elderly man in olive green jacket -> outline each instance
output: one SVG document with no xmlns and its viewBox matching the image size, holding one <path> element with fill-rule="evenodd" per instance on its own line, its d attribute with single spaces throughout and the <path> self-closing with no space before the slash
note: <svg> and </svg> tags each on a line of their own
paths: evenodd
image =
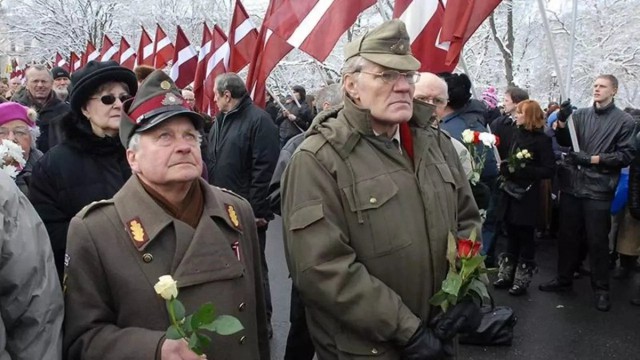
<svg viewBox="0 0 640 360">
<path fill-rule="evenodd" d="M 345 46 L 346 62 L 343 69 L 344 108 L 319 114 L 284 174 L 282 202 L 287 259 L 292 278 L 305 303 L 309 327 L 319 359 L 359 359 L 363 356 L 379 359 L 439 359 L 454 355 L 451 345 L 456 332 L 472 329 L 480 321 L 477 306 L 469 302 L 459 303 L 436 322 L 433 318 L 437 310 L 429 304 L 430 297 L 440 288 L 448 268 L 446 257 L 447 235 L 467 236 L 481 225 L 478 210 L 454 147 L 444 134 L 430 125 L 431 105 L 412 100 L 419 62 L 410 54 L 409 38 L 403 22 L 392 19 Z"/>
</svg>

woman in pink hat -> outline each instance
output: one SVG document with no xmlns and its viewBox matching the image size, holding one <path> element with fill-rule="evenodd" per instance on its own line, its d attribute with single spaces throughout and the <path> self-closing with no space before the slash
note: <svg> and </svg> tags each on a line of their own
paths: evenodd
<svg viewBox="0 0 640 360">
<path fill-rule="evenodd" d="M 22 155 L 26 161 L 25 165 L 18 169 L 19 172 L 16 178 L 16 183 L 22 192 L 28 195 L 29 180 L 31 175 L 33 166 L 43 155 L 36 147 L 36 141 L 40 133 L 39 129 L 35 123 L 37 115 L 36 111 L 14 102 L 5 102 L 0 105 L 0 141 L 9 140 L 19 145 L 22 149 Z"/>
</svg>

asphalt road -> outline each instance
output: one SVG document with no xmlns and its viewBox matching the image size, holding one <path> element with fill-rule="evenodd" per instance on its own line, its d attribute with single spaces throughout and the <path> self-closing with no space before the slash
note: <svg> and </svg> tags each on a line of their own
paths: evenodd
<svg viewBox="0 0 640 360">
<path fill-rule="evenodd" d="M 462 346 L 459 358 L 471 360 L 498 359 L 553 360 L 557 359 L 570 360 L 574 359 L 585 360 L 618 359 L 640 360 L 640 307 L 634 307 L 628 303 L 634 284 L 637 280 L 618 281 L 612 279 L 612 310 L 607 313 L 597 311 L 593 305 L 592 293 L 588 277 L 574 281 L 573 291 L 563 294 L 552 294 L 540 292 L 536 285 L 552 278 L 555 270 L 556 258 L 554 240 L 546 239 L 538 242 L 537 255 L 540 271 L 534 278 L 532 286 L 526 296 L 514 297 L 503 291 L 492 291 L 497 305 L 511 305 L 519 319 L 515 329 L 514 341 L 512 347 L 492 347 Z M 289 323 L 289 301 L 291 284 L 285 262 L 280 218 L 276 218 L 269 226 L 267 245 L 267 259 L 270 269 L 271 290 L 274 307 L 272 323 L 274 330 L 274 337 L 271 343 L 272 359 L 277 360 L 283 359 Z"/>
</svg>

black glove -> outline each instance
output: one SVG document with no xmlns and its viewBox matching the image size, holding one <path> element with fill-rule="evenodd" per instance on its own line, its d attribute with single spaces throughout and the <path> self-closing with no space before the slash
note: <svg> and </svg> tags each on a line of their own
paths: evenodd
<svg viewBox="0 0 640 360">
<path fill-rule="evenodd" d="M 469 299 L 470 300 L 465 300 L 448 309 L 447 312 L 439 314 L 432 320 L 435 335 L 440 339 L 445 340 L 449 340 L 459 333 L 466 333 L 474 331 L 479 327 L 482 317 L 479 306 Z"/>
<path fill-rule="evenodd" d="M 445 343 L 435 336 L 433 330 L 421 324 L 404 348 L 402 352 L 402 360 L 435 360 L 444 359 L 448 356 L 453 356 L 453 345 L 450 341 Z"/>
<path fill-rule="evenodd" d="M 508 162 L 505 160 L 504 160 L 500 162 L 500 166 L 499 171 L 500 175 L 501 175 L 506 178 L 510 177 L 513 174 L 509 171 L 508 166 Z"/>
<path fill-rule="evenodd" d="M 565 101 L 560 105 L 560 111 L 559 109 L 557 120 L 561 122 L 566 122 L 569 117 L 572 113 L 573 111 L 573 107 L 571 103 L 570 99 L 569 99 Z"/>
<path fill-rule="evenodd" d="M 592 165 L 591 162 L 591 155 L 588 154 L 584 152 L 580 151 L 581 152 L 571 152 L 567 154 L 565 158 L 570 164 L 577 165 L 589 166 Z"/>
</svg>

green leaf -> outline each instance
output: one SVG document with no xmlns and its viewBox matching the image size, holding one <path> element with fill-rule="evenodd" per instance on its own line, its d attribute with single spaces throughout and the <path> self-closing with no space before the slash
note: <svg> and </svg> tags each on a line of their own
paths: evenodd
<svg viewBox="0 0 640 360">
<path fill-rule="evenodd" d="M 212 341 L 210 337 L 204 334 L 197 332 L 196 333 L 199 340 L 199 344 L 201 349 L 204 350 L 208 348 L 211 342 Z"/>
<path fill-rule="evenodd" d="M 202 355 L 203 353 L 199 337 L 198 337 L 196 332 L 193 332 L 189 340 L 189 344 L 188 345 L 191 350 L 195 353 L 199 355 Z"/>
<path fill-rule="evenodd" d="M 182 339 L 182 337 L 177 328 L 173 325 L 172 325 L 167 329 L 166 334 L 166 338 L 172 340 L 177 340 Z"/>
<path fill-rule="evenodd" d="M 228 315 L 222 315 L 217 318 L 211 323 L 207 324 L 203 324 L 200 329 L 208 330 L 221 335 L 230 335 L 238 332 L 244 329 L 244 328 L 238 319 L 232 316 Z"/>
<path fill-rule="evenodd" d="M 489 293 L 488 293 L 486 285 L 481 281 L 477 279 L 473 279 L 469 285 L 468 287 L 468 291 L 473 292 L 474 292 L 482 299 L 490 299 Z"/>
<path fill-rule="evenodd" d="M 429 301 L 430 304 L 436 306 L 440 306 L 445 302 L 446 302 L 448 296 L 447 293 L 446 293 L 441 290 L 434 294 Z"/>
<path fill-rule="evenodd" d="M 462 279 L 460 275 L 456 273 L 449 271 L 446 278 L 443 282 L 442 289 L 445 293 L 457 296 L 459 292 L 460 288 L 462 284 Z"/>
<path fill-rule="evenodd" d="M 174 311 L 175 317 L 177 321 L 180 321 L 184 319 L 186 311 L 184 306 L 178 299 L 174 298 L 170 300 L 168 306 L 172 306 Z"/>
<path fill-rule="evenodd" d="M 447 251 L 446 257 L 451 267 L 455 267 L 455 265 L 457 254 L 457 242 L 455 238 L 451 232 L 450 232 L 448 236 L 448 240 Z"/>
<path fill-rule="evenodd" d="M 192 333 L 194 330 L 192 326 L 192 319 L 193 315 L 188 315 L 185 319 L 183 325 L 183 329 L 184 329 L 186 333 Z"/>
<path fill-rule="evenodd" d="M 480 266 L 484 263 L 485 257 L 486 256 L 476 256 L 469 259 L 463 260 L 462 263 L 462 268 L 461 275 L 464 280 Z"/>
<path fill-rule="evenodd" d="M 215 318 L 215 306 L 211 303 L 204 303 L 192 316 L 191 323 L 192 329 L 196 329 L 200 328 L 203 324 L 208 324 L 213 322 Z"/>
</svg>

